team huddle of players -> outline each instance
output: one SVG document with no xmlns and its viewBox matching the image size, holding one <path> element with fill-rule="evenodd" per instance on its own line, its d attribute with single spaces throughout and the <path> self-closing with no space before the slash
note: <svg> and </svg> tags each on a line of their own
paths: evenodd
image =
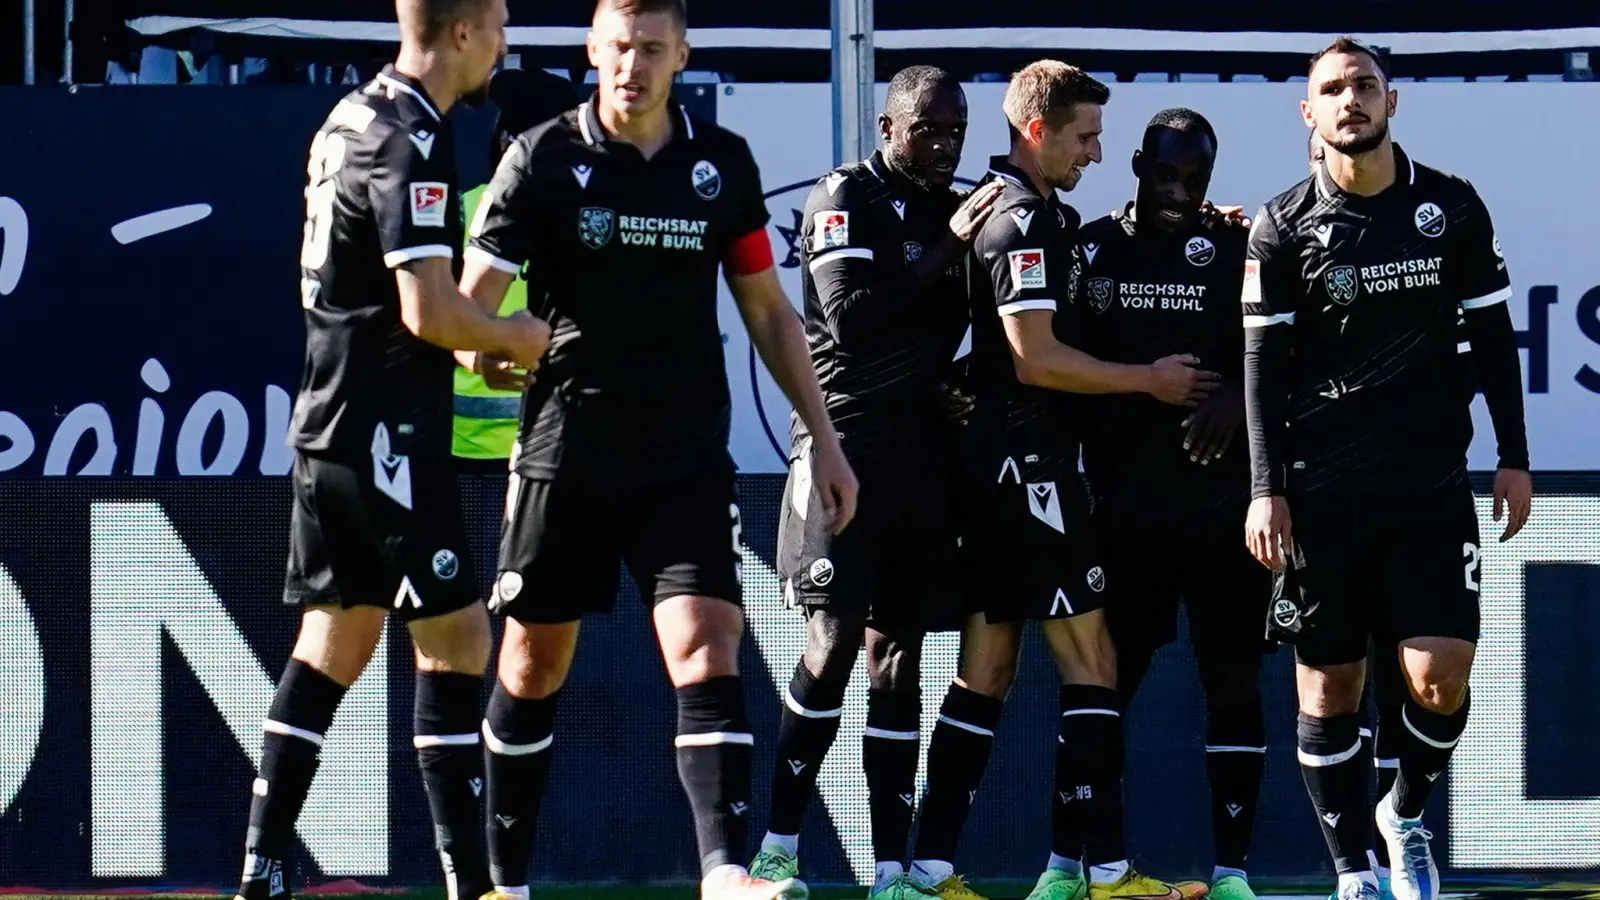
<svg viewBox="0 0 1600 900">
<path fill-rule="evenodd" d="M 1470 382 L 1484 392 L 1501 451 L 1494 498 L 1508 540 L 1527 518 L 1531 496 L 1507 271 L 1486 210 L 1468 183 L 1412 162 L 1387 133 L 1397 98 L 1376 55 L 1345 39 L 1316 54 L 1302 111 L 1313 134 L 1312 176 L 1245 219 L 1204 203 L 1220 140 L 1202 114 L 1177 108 L 1154 117 L 1134 158 L 1135 200 L 1089 224 L 1061 198 L 1097 162 L 1109 88 L 1064 62 L 1038 61 L 1015 74 L 1003 100 L 1011 148 L 965 196 L 951 189 L 968 123 L 964 92 L 949 72 L 913 66 L 890 82 L 879 153 L 824 176 L 807 201 L 802 232 L 804 316 L 797 318 L 774 273 L 760 174 L 744 140 L 680 108 L 670 88 L 689 57 L 682 0 L 600 0 L 586 46 L 599 83 L 592 99 L 512 140 L 468 224 L 463 221 L 447 110 L 480 95 L 505 48 L 505 0 L 397 0 L 403 42 L 397 62 L 336 106 L 312 142 L 301 267 L 308 358 L 290 436 L 297 453 L 285 603 L 304 608 L 299 637 L 268 714 L 246 841 L 242 900 L 288 898 L 295 824 L 340 699 L 364 667 L 392 610 L 410 628 L 417 659 L 415 743 L 451 899 L 523 900 L 558 714 L 583 615 L 611 610 L 625 565 L 648 603 L 678 704 L 677 765 L 691 808 L 706 900 L 804 899 L 797 840 L 819 768 L 838 731 L 848 677 L 864 647 L 870 687 L 863 755 L 877 868 L 872 898 L 982 900 L 953 866 L 1016 671 L 1024 624 L 1036 621 L 1062 677 L 1049 860 L 1028 900 L 1254 899 L 1245 868 L 1266 751 L 1258 674 L 1270 638 L 1294 644 L 1299 664 L 1298 758 L 1339 875 L 1338 900 L 1434 900 L 1440 891 L 1422 808 L 1465 724 L 1477 612 L 1478 525 L 1465 466 Z M 745 867 L 753 737 L 737 665 L 742 629 L 739 520 L 727 443 L 731 406 L 715 309 L 719 273 L 732 291 L 752 342 L 796 411 L 777 553 L 787 601 L 804 610 L 808 641 L 784 697 L 767 833 Z M 1207 704 L 1206 748 L 1217 865 L 1209 881 L 1171 885 L 1134 871 L 1122 838 L 1123 712 L 1175 625 L 1183 601 Z M 477 599 L 449 454 L 450 372 L 458 364 L 525 392 L 490 603 Z M 923 635 L 961 630 L 960 674 L 941 702 L 914 847 Z M 1378 660 L 1385 790 L 1374 814 L 1360 716 L 1369 648 Z M 491 655 L 488 610 L 506 617 L 490 701 L 477 699 Z M 530 311 L 496 316 L 517 277 L 526 278 Z M 969 325 L 971 354 L 951 362 Z"/>
</svg>

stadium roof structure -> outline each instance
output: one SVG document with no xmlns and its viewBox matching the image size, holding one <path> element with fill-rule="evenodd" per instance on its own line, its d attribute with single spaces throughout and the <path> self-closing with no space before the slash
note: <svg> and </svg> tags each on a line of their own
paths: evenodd
<svg viewBox="0 0 1600 900">
<path fill-rule="evenodd" d="M 1044 54 L 1059 56 L 1095 71 L 1253 73 L 1276 79 L 1304 75 L 1306 56 L 1342 32 L 1389 51 L 1397 75 L 1420 76 L 1562 72 L 1568 50 L 1600 49 L 1600 4 L 1575 0 L 1223 0 L 1075 0 L 1013 0 L 1007 3 L 979 3 L 968 0 L 876 0 L 874 38 L 880 77 L 912 61 L 941 64 L 961 74 L 1010 71 Z M 287 55 L 314 59 L 384 51 L 398 39 L 391 0 L 113 0 L 118 9 L 112 20 L 125 23 L 143 42 L 189 50 L 196 38 L 225 55 Z M 737 80 L 825 80 L 829 77 L 830 7 L 828 0 L 689 0 L 695 69 L 725 72 Z M 509 42 L 529 66 L 587 69 L 581 48 L 594 0 L 510 0 Z"/>
</svg>

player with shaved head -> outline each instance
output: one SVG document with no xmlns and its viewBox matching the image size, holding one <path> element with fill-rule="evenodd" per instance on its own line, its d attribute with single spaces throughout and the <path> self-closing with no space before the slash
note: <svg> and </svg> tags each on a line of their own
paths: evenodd
<svg viewBox="0 0 1600 900">
<path fill-rule="evenodd" d="M 481 97 L 504 50 L 505 0 L 402 0 L 396 6 L 403 39 L 397 61 L 337 104 L 311 141 L 299 296 L 307 325 L 306 365 L 288 439 L 297 452 L 291 480 L 294 497 L 284 602 L 303 609 L 300 633 L 266 717 L 259 775 L 254 781 L 240 894 L 243 900 L 276 900 L 290 895 L 295 827 L 336 709 L 372 655 L 391 611 L 409 626 L 417 664 L 414 738 L 450 899 L 473 898 L 488 887 L 479 801 L 483 775 L 477 733 L 481 680 L 490 650 L 488 617 L 475 591 L 451 456 L 453 350 L 482 351 L 535 368 L 548 343 L 548 327 L 525 313 L 499 319 L 456 291 L 453 248 L 461 245 L 461 207 L 448 112 L 457 101 Z"/>
<path fill-rule="evenodd" d="M 690 56 L 681 0 L 603 0 L 595 10 L 586 50 L 599 78 L 593 99 L 520 135 L 505 153 L 472 221 L 462 287 L 486 309 L 498 309 L 512 278 L 524 270 L 537 313 L 554 327 L 551 350 L 523 402 L 491 608 L 506 617 L 497 681 L 484 717 L 491 876 L 497 898 L 525 898 L 535 827 L 557 740 L 555 713 L 585 614 L 611 611 L 625 564 L 648 607 L 677 702 L 676 754 L 679 777 L 691 808 L 702 897 L 708 900 L 798 900 L 808 891 L 795 879 L 753 877 L 745 868 L 753 738 L 738 663 L 743 624 L 740 526 L 729 442 L 731 403 L 717 313 L 719 273 L 728 285 L 754 345 L 812 437 L 817 518 L 832 532 L 842 531 L 855 515 L 856 483 L 818 389 L 801 325 L 775 274 L 759 171 L 745 140 L 690 113 L 672 97 L 673 81 Z"/>
</svg>

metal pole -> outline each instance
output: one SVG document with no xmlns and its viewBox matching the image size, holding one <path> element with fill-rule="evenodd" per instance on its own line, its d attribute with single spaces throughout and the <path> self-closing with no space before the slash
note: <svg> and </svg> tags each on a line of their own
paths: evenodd
<svg viewBox="0 0 1600 900">
<path fill-rule="evenodd" d="M 835 124 L 833 148 L 835 166 L 870 156 L 875 146 L 875 79 L 873 41 L 873 0 L 831 0 L 832 50 L 832 105 Z"/>
<path fill-rule="evenodd" d="M 24 0 L 23 13 L 24 66 L 23 77 L 25 85 L 35 85 L 36 67 L 35 34 L 36 28 L 36 0 Z"/>
<path fill-rule="evenodd" d="M 68 85 L 73 84 L 73 42 L 72 38 L 74 14 L 74 0 L 65 0 L 65 24 L 63 57 L 64 83 Z"/>
</svg>

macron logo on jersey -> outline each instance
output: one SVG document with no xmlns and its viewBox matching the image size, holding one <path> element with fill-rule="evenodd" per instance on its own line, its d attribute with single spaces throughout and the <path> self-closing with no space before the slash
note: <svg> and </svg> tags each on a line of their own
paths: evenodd
<svg viewBox="0 0 1600 900">
<path fill-rule="evenodd" d="M 421 154 L 424 160 L 429 159 L 437 135 L 426 131 L 421 131 L 414 134 L 408 134 L 408 137 Z"/>
<path fill-rule="evenodd" d="M 1047 278 L 1042 249 L 1027 249 L 1008 252 L 1008 257 L 1014 290 L 1020 291 L 1046 288 Z"/>
<path fill-rule="evenodd" d="M 444 227 L 446 216 L 448 185 L 441 182 L 416 182 L 409 185 L 411 201 L 411 217 L 413 225 L 419 227 Z"/>
</svg>

